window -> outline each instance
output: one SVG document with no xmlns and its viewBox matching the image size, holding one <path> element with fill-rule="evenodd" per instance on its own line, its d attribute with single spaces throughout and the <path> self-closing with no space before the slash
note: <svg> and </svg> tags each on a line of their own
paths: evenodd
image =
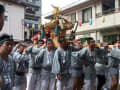
<svg viewBox="0 0 120 90">
<path fill-rule="evenodd" d="M 66 16 L 66 18 L 67 20 L 73 24 L 75 24 L 76 20 L 76 13 L 73 13 Z"/>
<path fill-rule="evenodd" d="M 88 23 L 89 21 L 92 17 L 92 8 L 86 8 L 88 9 L 84 9 L 82 12 L 83 17 L 82 15 L 83 19 L 82 22 L 84 23 Z"/>
<path fill-rule="evenodd" d="M 24 38 L 27 39 L 27 32 L 24 32 Z"/>
<path fill-rule="evenodd" d="M 116 40 L 117 42 L 117 34 L 113 34 L 115 35 L 106 35 L 103 37 L 103 41 L 106 42 L 110 43 L 108 44 L 113 44 Z"/>
<path fill-rule="evenodd" d="M 32 2 L 32 0 L 29 0 L 29 2 Z"/>
<path fill-rule="evenodd" d="M 8 16 L 4 16 L 4 20 L 7 21 L 8 21 Z"/>
<path fill-rule="evenodd" d="M 119 1 L 119 10 L 120 8 L 120 0 Z"/>
<path fill-rule="evenodd" d="M 35 11 L 39 11 L 39 8 L 34 8 Z"/>
<path fill-rule="evenodd" d="M 102 2 L 102 6 L 103 14 L 112 13 L 110 12 L 115 10 L 115 0 L 103 0 Z"/>
<path fill-rule="evenodd" d="M 71 20 L 72 24 L 75 24 L 76 20 L 76 13 L 72 13 L 74 14 L 71 14 Z"/>
<path fill-rule="evenodd" d="M 78 14 L 78 20 L 82 22 L 82 11 L 79 11 Z"/>
<path fill-rule="evenodd" d="M 66 17 L 66 21 L 67 19 L 70 23 L 71 21 L 71 15 L 67 15 Z"/>
</svg>

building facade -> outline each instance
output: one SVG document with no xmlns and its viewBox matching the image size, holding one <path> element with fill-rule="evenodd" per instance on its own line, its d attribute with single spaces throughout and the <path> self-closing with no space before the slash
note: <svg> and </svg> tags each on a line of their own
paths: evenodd
<svg viewBox="0 0 120 90">
<path fill-rule="evenodd" d="M 42 5 L 42 1 L 40 0 L 25 0 L 26 5 L 25 12 L 25 39 L 31 39 L 32 37 L 33 36 L 40 31 L 40 27 L 41 17 L 42 10 L 41 12 Z"/>
<path fill-rule="evenodd" d="M 23 38 L 24 36 L 24 39 L 21 40 L 27 40 L 25 39 L 29 40 L 37 33 L 41 30 L 40 29 L 41 16 L 42 10 L 41 12 L 42 8 L 41 10 L 42 6 L 42 2 L 41 1 L 43 0 L 1 0 L 3 1 L 1 2 L 6 1 L 10 3 L 14 3 L 15 5 L 15 3 L 20 5 L 24 5 L 24 10 L 23 8 L 24 11 L 23 12 L 19 12 L 19 9 L 18 8 L 14 9 L 16 10 L 16 13 L 22 13 L 18 15 L 17 14 L 16 18 L 22 18 L 20 17 L 24 12 L 24 17 L 22 21 L 22 26 L 21 26 L 24 31 L 23 30 L 24 34 L 22 37 Z M 7 12 L 11 10 L 9 8 Z M 15 21 L 14 23 L 16 24 Z M 16 27 L 18 28 L 17 25 Z M 21 32 L 16 32 L 19 33 Z M 14 15 L 13 16 L 14 18 Z"/>
<path fill-rule="evenodd" d="M 117 40 L 120 40 L 120 8 L 120 0 L 87 0 L 85 1 L 79 1 L 62 8 L 61 14 L 62 12 L 62 14 L 65 18 L 73 23 L 78 22 L 78 27 L 76 33 L 76 39 L 81 38 L 81 40 L 84 40 L 88 38 L 92 38 L 98 41 L 106 41 L 110 43 L 111 44 Z M 48 18 L 52 17 L 52 15 L 47 15 L 46 18 Z M 69 35 L 69 32 L 68 33 Z"/>
<path fill-rule="evenodd" d="M 8 33 L 9 35 L 13 35 L 13 38 L 18 41 L 20 40 L 24 40 L 24 11 L 25 13 L 24 8 L 25 7 L 24 4 L 21 4 L 16 2 L 12 2 L 7 0 L 2 0 L 4 1 L 0 1 L 0 4 L 3 4 L 4 5 L 6 10 L 5 13 L 5 23 L 3 29 L 1 33 Z"/>
</svg>

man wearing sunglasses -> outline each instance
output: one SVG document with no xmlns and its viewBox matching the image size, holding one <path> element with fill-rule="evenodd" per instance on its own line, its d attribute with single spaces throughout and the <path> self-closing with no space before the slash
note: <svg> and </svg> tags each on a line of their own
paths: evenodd
<svg viewBox="0 0 120 90">
<path fill-rule="evenodd" d="M 0 34 L 0 75 L 2 78 L 3 83 L 2 81 L 2 83 L 1 90 L 12 90 L 14 83 L 15 69 L 15 64 L 13 59 L 10 55 L 11 52 L 13 48 L 13 40 L 12 36 L 10 36 L 6 34 Z"/>
</svg>

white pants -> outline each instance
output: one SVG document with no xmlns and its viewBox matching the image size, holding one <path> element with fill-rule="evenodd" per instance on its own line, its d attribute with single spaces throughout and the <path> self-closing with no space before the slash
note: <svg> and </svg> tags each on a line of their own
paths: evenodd
<svg viewBox="0 0 120 90">
<path fill-rule="evenodd" d="M 28 86 L 28 90 L 40 90 L 41 86 L 41 79 L 40 74 L 31 74 L 33 73 L 29 74 L 29 79 Z"/>
<path fill-rule="evenodd" d="M 68 80 L 66 81 L 62 80 L 64 81 L 60 80 L 57 80 L 56 85 L 56 90 L 72 90 L 72 80 Z"/>
<path fill-rule="evenodd" d="M 23 85 L 15 86 L 13 90 L 26 90 L 26 85 L 25 84 L 21 84 Z"/>
<path fill-rule="evenodd" d="M 41 80 L 41 89 L 39 90 L 54 90 L 55 86 L 55 79 L 50 79 L 52 80 Z"/>
<path fill-rule="evenodd" d="M 84 90 L 95 90 L 96 86 L 96 79 L 92 80 L 85 80 L 84 83 L 85 81 Z"/>
<path fill-rule="evenodd" d="M 112 77 L 108 71 L 107 79 L 107 83 L 106 81 L 107 85 L 107 88 L 110 89 L 111 87 L 112 81 Z"/>
<path fill-rule="evenodd" d="M 27 81 L 27 85 L 26 90 L 28 90 L 29 78 L 29 73 L 26 74 Z"/>
<path fill-rule="evenodd" d="M 118 69 L 114 68 L 110 68 L 110 69 L 107 74 L 107 88 L 110 89 L 112 85 L 112 77 L 116 76 L 117 78 L 119 75 Z"/>
</svg>

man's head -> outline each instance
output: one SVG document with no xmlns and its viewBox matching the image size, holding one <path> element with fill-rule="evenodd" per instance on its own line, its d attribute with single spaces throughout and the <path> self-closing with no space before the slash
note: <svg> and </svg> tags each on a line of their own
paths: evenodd
<svg viewBox="0 0 120 90">
<path fill-rule="evenodd" d="M 5 53 L 3 54 L 9 55 L 11 52 L 13 48 L 13 37 L 7 34 L 0 34 L 0 52 Z"/>
<path fill-rule="evenodd" d="M 61 38 L 58 40 L 60 47 L 61 47 L 65 49 L 68 47 L 68 43 L 66 39 L 65 38 Z"/>
<path fill-rule="evenodd" d="M 38 42 L 39 41 L 35 40 L 34 39 L 33 44 L 37 45 L 35 44 L 38 44 Z"/>
<path fill-rule="evenodd" d="M 83 47 L 82 42 L 80 39 L 76 39 L 78 40 L 75 40 L 75 46 L 79 49 Z"/>
<path fill-rule="evenodd" d="M 2 30 L 4 23 L 4 14 L 5 10 L 4 6 L 0 4 L 0 32 Z"/>
<path fill-rule="evenodd" d="M 49 50 L 53 49 L 54 45 L 53 40 L 49 39 L 46 41 L 46 45 L 48 49 Z"/>
<path fill-rule="evenodd" d="M 24 44 L 20 44 L 19 43 L 18 48 L 21 54 L 24 50 L 25 46 Z"/>
<path fill-rule="evenodd" d="M 89 41 L 88 39 L 88 44 L 91 49 L 94 49 L 95 47 L 95 40 L 91 39 Z"/>
<path fill-rule="evenodd" d="M 120 43 L 118 43 L 118 49 L 120 49 Z"/>
<path fill-rule="evenodd" d="M 44 41 L 43 40 L 39 40 L 38 43 L 38 47 L 40 47 L 44 45 Z"/>
<path fill-rule="evenodd" d="M 106 48 L 106 50 L 109 46 L 107 42 L 104 42 L 103 46 L 104 44 L 104 48 Z"/>
</svg>

